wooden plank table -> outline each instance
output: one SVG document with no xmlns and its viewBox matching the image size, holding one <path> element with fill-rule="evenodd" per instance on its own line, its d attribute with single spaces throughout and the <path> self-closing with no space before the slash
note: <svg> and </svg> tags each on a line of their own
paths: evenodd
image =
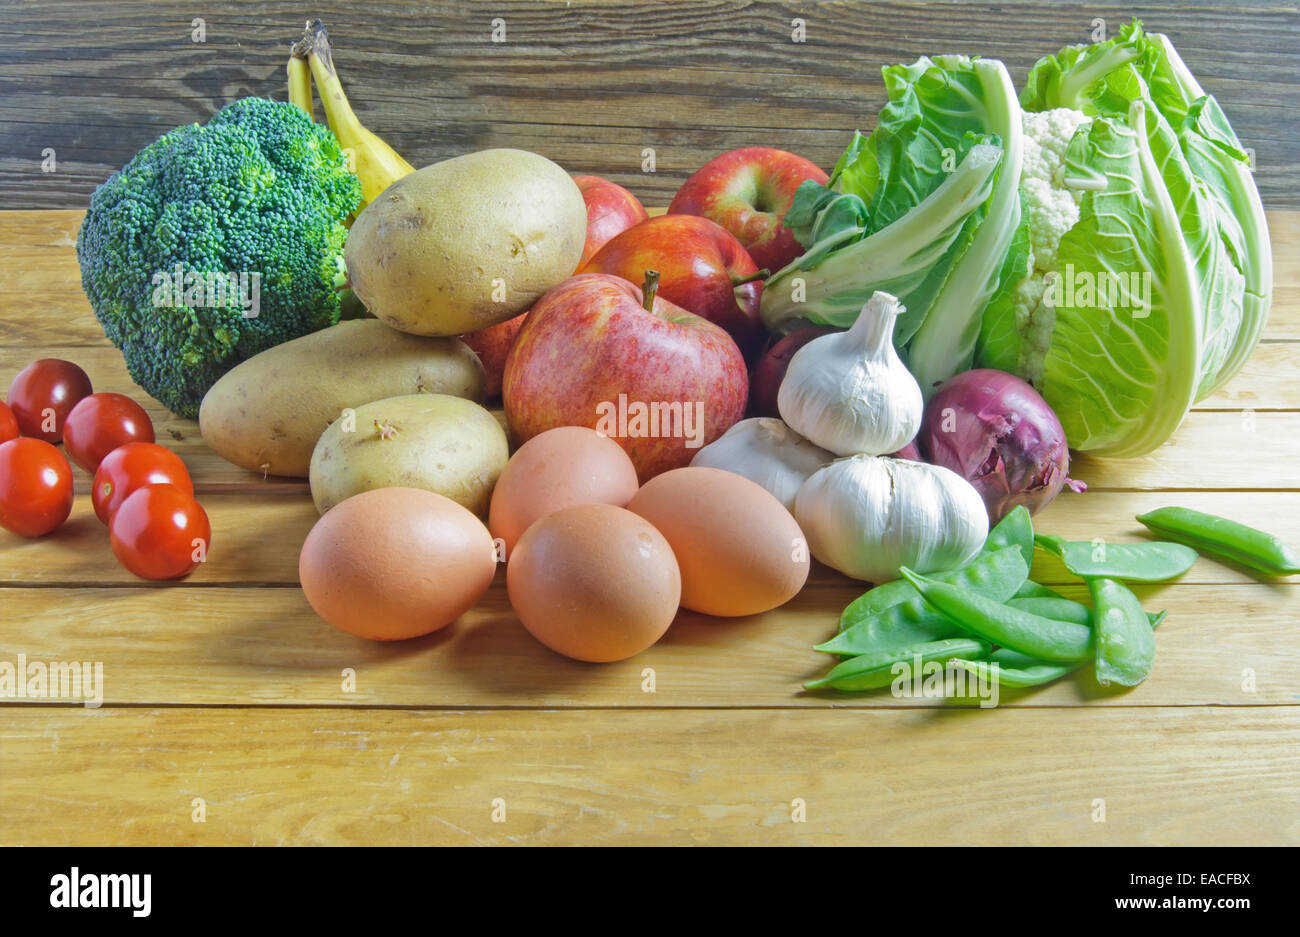
<svg viewBox="0 0 1300 937">
<path fill-rule="evenodd" d="M 71 521 L 49 538 L 26 540 L 0 532 L 0 660 L 103 662 L 103 706 L 9 701 L 0 707 L 0 843 L 755 843 L 762 844 L 927 843 L 1296 843 L 1300 838 L 1300 648 L 1296 640 L 1300 581 L 1263 582 L 1203 559 L 1179 583 L 1139 589 L 1147 606 L 1168 608 L 1152 677 L 1131 692 L 1102 691 L 1083 676 L 1033 692 L 1007 693 L 991 712 L 887 695 L 804 694 L 799 684 L 828 665 L 810 646 L 832 632 L 840 610 L 862 587 L 821 567 L 798 598 L 776 612 L 731 622 L 683 612 L 662 643 L 631 661 L 594 667 L 559 658 L 530 638 L 512 615 L 500 577 L 479 607 L 436 635 L 396 645 L 371 644 L 336 631 L 315 617 L 296 585 L 297 552 L 316 515 L 304 482 L 262 478 L 228 465 L 204 446 L 194 423 L 174 418 L 133 385 L 80 292 L 74 248 L 79 211 L 0 212 L 0 385 L 35 357 L 61 356 L 82 364 L 97 389 L 129 393 L 148 407 L 162 441 L 185 457 L 213 524 L 210 560 L 181 584 L 146 583 L 120 569 L 90 508 L 84 472 Z M 1075 538 L 1140 539 L 1134 513 L 1177 502 L 1263 526 L 1300 544 L 1300 212 L 1271 214 L 1278 284 L 1267 336 L 1244 371 L 1225 390 L 1196 407 L 1172 441 L 1151 456 L 1125 462 L 1078 458 L 1072 472 L 1092 486 L 1086 496 L 1064 494 L 1037 519 L 1040 528 Z M 1039 554 L 1036 578 L 1068 585 L 1065 570 Z"/>
</svg>

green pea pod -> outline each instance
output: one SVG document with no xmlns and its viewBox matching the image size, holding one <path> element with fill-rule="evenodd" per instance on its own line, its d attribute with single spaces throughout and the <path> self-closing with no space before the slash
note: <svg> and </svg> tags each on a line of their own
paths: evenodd
<svg viewBox="0 0 1300 937">
<path fill-rule="evenodd" d="M 1300 554 L 1285 542 L 1265 532 L 1225 518 L 1181 507 L 1163 507 L 1136 517 L 1136 519 L 1158 535 L 1273 576 L 1300 574 Z"/>
<path fill-rule="evenodd" d="M 962 634 L 946 617 L 930 607 L 909 582 L 912 597 L 857 622 L 825 643 L 815 646 L 816 650 L 827 653 L 861 655 L 906 645 L 935 641 Z M 945 576 L 949 584 L 962 587 L 999 602 L 1011 596 L 1029 574 L 1020 547 L 1008 546 L 995 553 L 982 555 L 962 569 Z M 935 581 L 945 581 L 936 575 Z"/>
<path fill-rule="evenodd" d="M 1034 597 L 1026 598 L 1013 596 L 1006 604 L 1045 617 L 1074 622 L 1093 627 L 1093 611 L 1085 605 L 1054 593 L 1050 596 Z M 1157 613 L 1145 613 L 1153 628 L 1165 615 L 1164 611 Z"/>
<path fill-rule="evenodd" d="M 1033 580 L 1026 580 L 1012 598 L 1020 599 L 1023 598 L 1046 598 L 1061 597 L 1058 593 L 1048 587 L 1032 581 Z"/>
<path fill-rule="evenodd" d="M 980 554 L 972 562 L 1010 546 L 1019 548 L 1025 560 L 1027 569 L 1032 566 L 1034 544 L 1032 523 L 1029 512 L 1023 505 L 1018 505 L 990 530 Z M 840 618 L 839 628 L 841 632 L 904 601 L 918 597 L 915 589 L 902 578 L 874 587 L 846 607 Z M 933 574 L 936 579 L 952 583 L 965 567 Z"/>
<path fill-rule="evenodd" d="M 1081 668 L 1084 663 L 1064 664 L 1043 661 L 1007 648 L 1000 648 L 982 659 L 950 659 L 949 664 L 963 668 L 986 681 L 996 679 L 1000 685 L 1010 688 L 1021 688 L 1037 686 L 1052 682 Z M 1166 615 L 1165 610 L 1150 616 L 1153 630 L 1162 622 Z M 997 669 L 993 671 L 992 664 L 997 664 Z"/>
<path fill-rule="evenodd" d="M 944 661 L 952 657 L 981 657 L 990 653 L 993 648 L 986 642 L 968 638 L 951 639 L 907 645 L 884 651 L 859 656 L 843 661 L 830 670 L 823 678 L 805 683 L 805 688 L 810 690 L 828 688 L 850 691 L 874 689 L 889 685 L 901 676 L 911 677 L 912 667 L 935 661 Z"/>
<path fill-rule="evenodd" d="M 1041 659 L 1056 662 L 1075 662 L 1089 659 L 1093 653 L 1092 629 L 1074 622 L 1058 621 L 1017 609 L 964 589 L 923 577 L 904 567 L 900 571 L 905 578 L 912 582 L 930 604 L 964 632 Z"/>
<path fill-rule="evenodd" d="M 985 683 L 995 683 L 1010 688 L 1022 688 L 1038 686 L 1055 681 L 1080 668 L 1081 664 L 1070 664 L 1050 663 L 1026 657 L 1022 665 L 1005 664 L 992 659 L 976 660 L 955 658 L 948 661 L 951 665 L 963 668 Z"/>
<path fill-rule="evenodd" d="M 1008 606 L 1030 612 L 1043 617 L 1063 621 L 1067 621 L 1092 627 L 1092 611 L 1084 604 L 1062 597 L 1042 597 L 1020 598 L 1013 597 L 1005 602 Z"/>
<path fill-rule="evenodd" d="M 1147 677 L 1154 662 L 1155 642 L 1152 628 L 1134 593 L 1121 583 L 1104 576 L 1088 580 L 1093 600 L 1096 625 L 1096 674 L 1098 682 L 1104 686 L 1113 682 L 1126 686 L 1135 686 Z"/>
<path fill-rule="evenodd" d="M 1102 577 L 1128 581 L 1155 582 L 1171 579 L 1183 574 L 1196 562 L 1197 552 L 1186 545 L 1161 541 L 1136 544 L 1114 544 L 1103 542 L 1065 541 L 1057 536 L 1037 534 L 1034 539 L 1037 546 L 1060 557 L 1069 571 L 1082 578 Z"/>
</svg>

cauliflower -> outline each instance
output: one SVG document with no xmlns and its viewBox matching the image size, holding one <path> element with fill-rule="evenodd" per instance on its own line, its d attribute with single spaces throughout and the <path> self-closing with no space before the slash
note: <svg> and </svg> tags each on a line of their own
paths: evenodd
<svg viewBox="0 0 1300 937">
<path fill-rule="evenodd" d="M 1092 120 L 1087 115 L 1067 107 L 1038 112 L 1021 112 L 1024 134 L 1021 186 L 1024 193 L 1030 242 L 1029 274 L 1013 289 L 1013 302 L 1017 328 L 1025 340 L 1020 361 L 1032 372 L 1032 362 L 1041 362 L 1054 326 L 1051 315 L 1041 315 L 1047 274 L 1055 269 L 1061 238 L 1079 221 L 1082 193 L 1065 188 L 1061 182 L 1067 148 L 1076 131 Z M 1029 374 L 1031 381 L 1038 375 Z"/>
</svg>

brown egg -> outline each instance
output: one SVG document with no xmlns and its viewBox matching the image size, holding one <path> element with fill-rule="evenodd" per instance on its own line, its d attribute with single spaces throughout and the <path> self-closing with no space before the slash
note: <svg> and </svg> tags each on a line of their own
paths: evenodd
<svg viewBox="0 0 1300 937">
<path fill-rule="evenodd" d="M 532 523 L 551 512 L 574 505 L 600 503 L 624 507 L 636 492 L 638 483 L 635 467 L 623 448 L 614 441 L 589 428 L 569 426 L 551 429 L 532 438 L 516 451 L 497 481 L 490 504 L 489 528 L 493 536 L 504 541 L 508 557 L 519 539 Z"/>
<path fill-rule="evenodd" d="M 689 467 L 668 471 L 648 481 L 629 502 L 627 509 L 649 520 L 671 544 L 682 576 L 682 606 L 713 616 L 740 616 L 760 613 L 780 606 L 797 594 L 808 579 L 810 562 L 803 534 L 788 510 L 764 488 L 742 476 L 713 468 Z"/>
<path fill-rule="evenodd" d="M 682 584 L 671 546 L 657 530 L 643 519 L 622 508 L 602 503 L 565 508 L 539 519 L 522 535 L 507 566 L 507 585 L 510 601 L 526 629 L 545 645 L 563 655 L 583 661 L 606 662 L 626 659 L 650 647 L 665 633 L 676 614 Z"/>
<path fill-rule="evenodd" d="M 345 499 L 322 516 L 309 533 L 300 554 L 299 574 L 304 593 L 315 611 L 331 625 L 360 637 L 385 641 L 412 638 L 441 629 L 476 604 L 490 586 L 497 566 L 488 529 L 470 511 L 444 496 L 420 489 L 392 487 L 370 490 Z"/>
</svg>

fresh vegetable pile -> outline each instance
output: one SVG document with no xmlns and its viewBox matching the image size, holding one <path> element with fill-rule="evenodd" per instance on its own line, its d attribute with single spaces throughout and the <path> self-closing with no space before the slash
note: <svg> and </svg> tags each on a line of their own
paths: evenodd
<svg viewBox="0 0 1300 937">
<path fill-rule="evenodd" d="M 1137 456 L 1154 450 L 1172 434 L 1193 402 L 1211 394 L 1237 373 L 1260 337 L 1272 293 L 1271 252 L 1265 217 L 1245 151 L 1215 99 L 1204 92 L 1165 35 L 1147 34 L 1136 20 L 1104 43 L 1068 47 L 1034 65 L 1018 101 L 1007 71 L 999 61 L 945 55 L 883 70 L 890 99 L 870 137 L 856 136 L 825 185 L 804 184 L 785 220 L 808 251 L 767 281 L 761 313 L 769 328 L 788 330 L 806 321 L 848 327 L 873 291 L 896 294 L 906 307 L 894 339 L 927 396 L 944 381 L 974 365 L 1015 373 L 1031 382 L 1056 412 L 1073 448 L 1104 456 Z"/>
<path fill-rule="evenodd" d="M 1234 375 L 1260 336 L 1271 289 L 1268 235 L 1243 148 L 1166 39 L 1131 23 L 1115 39 L 1040 60 L 1018 98 L 1001 62 L 948 55 L 884 69 L 889 101 L 870 136 L 856 135 L 830 175 L 796 154 L 755 146 L 720 154 L 687 179 L 664 216 L 653 218 L 628 190 L 522 150 L 487 149 L 416 169 L 356 119 L 345 95 L 319 20 L 291 47 L 288 105 L 251 97 L 150 144 L 95 193 L 77 246 L 86 293 L 137 382 L 175 412 L 198 417 L 204 441 L 223 458 L 254 473 L 306 478 L 320 517 L 299 553 L 300 582 L 312 607 L 334 627 L 373 640 L 403 640 L 443 628 L 480 602 L 504 562 L 507 595 L 525 630 L 558 653 L 590 663 L 625 659 L 655 644 L 683 609 L 717 618 L 765 614 L 799 594 L 815 560 L 874 586 L 842 612 L 839 632 L 816 649 L 842 659 L 808 689 L 875 690 L 928 663 L 1007 688 L 1037 686 L 1086 668 L 1100 684 L 1137 685 L 1152 671 L 1160 613 L 1146 613 L 1128 586 L 1182 576 L 1202 552 L 1271 576 L 1300 572 L 1300 556 L 1263 532 L 1178 507 L 1138 518 L 1163 540 L 1134 544 L 1068 542 L 1034 530 L 1031 519 L 1069 486 L 1070 447 L 1107 455 L 1145 454 L 1168 438 L 1191 404 Z M 200 560 L 181 556 L 182 533 L 208 543 L 207 522 L 180 459 L 153 444 L 149 418 L 129 399 L 93 393 L 83 372 L 21 374 L 0 414 L 0 524 L 29 537 L 57 528 L 72 506 L 71 468 L 53 441 L 95 476 L 94 503 L 124 564 L 151 579 L 186 575 Z M 1036 549 L 1053 555 L 1088 588 L 1088 605 L 1032 581 Z M 260 283 L 260 309 L 250 316 L 238 276 Z M 330 128 L 314 123 L 313 80 Z M 215 303 L 205 289 L 229 276 L 230 289 Z M 337 321 L 349 303 L 360 321 Z"/>
</svg>

